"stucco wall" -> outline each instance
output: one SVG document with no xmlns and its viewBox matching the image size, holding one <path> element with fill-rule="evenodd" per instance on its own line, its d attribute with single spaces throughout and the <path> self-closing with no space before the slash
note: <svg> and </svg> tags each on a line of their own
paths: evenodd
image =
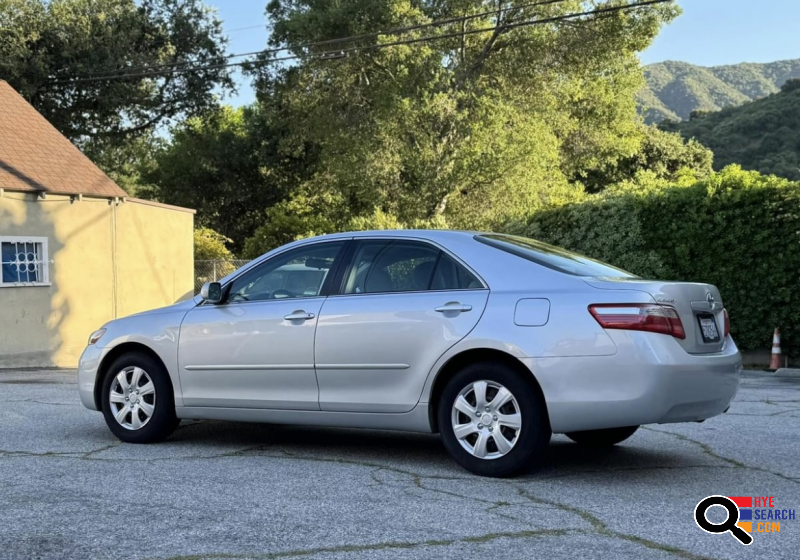
<svg viewBox="0 0 800 560">
<path fill-rule="evenodd" d="M 117 311 L 119 317 L 174 303 L 194 295 L 193 226 L 194 217 L 193 213 L 129 201 L 118 207 L 117 222 L 117 266 L 118 270 Z"/>
<path fill-rule="evenodd" d="M 51 285 L 46 287 L 0 287 L 0 367 L 74 367 L 90 333 L 110 319 L 173 303 L 192 293 L 193 287 L 193 213 L 129 200 L 115 205 L 104 199 L 87 198 L 72 201 L 69 197 L 49 195 L 43 201 L 31 194 L 5 192 L 0 198 L 0 236 L 32 236 L 48 238 L 50 263 L 49 273 Z"/>
</svg>

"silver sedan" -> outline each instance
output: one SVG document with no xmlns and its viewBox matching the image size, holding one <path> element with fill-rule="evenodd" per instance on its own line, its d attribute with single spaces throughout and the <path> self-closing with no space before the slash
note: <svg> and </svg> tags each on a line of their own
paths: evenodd
<svg viewBox="0 0 800 560">
<path fill-rule="evenodd" d="M 408 230 L 335 234 L 299 241 L 271 251 L 218 282 L 205 285 L 198 297 L 172 306 L 112 321 L 93 333 L 79 365 L 80 398 L 87 408 L 102 411 L 110 430 L 125 442 L 144 443 L 166 439 L 182 419 L 207 419 L 438 432 L 453 459 L 472 473 L 489 476 L 513 476 L 541 461 L 552 433 L 563 433 L 581 445 L 613 445 L 629 438 L 641 424 L 702 421 L 725 412 L 738 389 L 742 359 L 729 333 L 728 318 L 717 288 L 707 284 L 645 280 L 606 264 L 527 238 L 483 233 Z"/>
</svg>

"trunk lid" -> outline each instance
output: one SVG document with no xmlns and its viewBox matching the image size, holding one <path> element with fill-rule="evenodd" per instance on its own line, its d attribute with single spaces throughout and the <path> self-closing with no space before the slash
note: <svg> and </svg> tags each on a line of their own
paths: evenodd
<svg viewBox="0 0 800 560">
<path fill-rule="evenodd" d="M 686 339 L 675 339 L 688 353 L 695 354 L 713 353 L 721 351 L 724 344 L 724 306 L 718 289 L 711 284 L 649 280 L 623 277 L 619 278 L 585 278 L 586 283 L 595 288 L 606 290 L 638 290 L 649 294 L 656 303 L 675 308 L 680 318 L 686 333 Z M 625 303 L 622 295 L 620 303 Z"/>
</svg>

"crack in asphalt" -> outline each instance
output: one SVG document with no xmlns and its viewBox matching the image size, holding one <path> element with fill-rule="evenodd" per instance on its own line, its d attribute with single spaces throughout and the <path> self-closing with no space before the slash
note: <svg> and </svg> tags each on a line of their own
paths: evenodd
<svg viewBox="0 0 800 560">
<path fill-rule="evenodd" d="M 119 441 L 108 445 L 85 453 L 80 457 L 83 459 L 91 459 L 96 454 L 101 453 L 105 451 L 119 447 L 123 442 Z"/>
<path fill-rule="evenodd" d="M 456 544 L 476 543 L 481 544 L 504 538 L 514 539 L 544 537 L 558 537 L 573 534 L 582 534 L 587 532 L 579 530 L 525 530 L 514 532 L 499 532 L 456 539 L 430 540 L 414 542 L 392 541 L 361 545 L 344 545 L 333 547 L 322 547 L 292 550 L 282 552 L 247 554 L 216 553 L 192 555 L 183 555 L 166 557 L 162 560 L 202 560 L 225 559 L 250 559 L 267 560 L 346 552 L 358 553 L 381 550 L 404 549 L 410 549 L 427 547 L 450 546 Z"/>
<path fill-rule="evenodd" d="M 551 505 L 563 511 L 571 513 L 581 518 L 591 525 L 595 534 L 637 544 L 650 549 L 662 551 L 677 557 L 689 560 L 715 560 L 709 557 L 696 554 L 678 547 L 661 543 L 631 534 L 613 530 L 596 515 L 584 509 L 534 496 L 522 487 L 518 487 L 519 494 L 534 503 Z"/>
<path fill-rule="evenodd" d="M 766 473 L 794 483 L 800 483 L 800 479 L 761 467 L 750 465 L 729 457 L 720 454 L 714 451 L 711 446 L 705 443 L 691 438 L 682 434 L 666 430 L 661 430 L 646 426 L 642 426 L 642 429 L 671 436 L 681 441 L 690 443 L 700 448 L 703 453 L 711 457 L 724 462 L 735 468 L 749 470 Z"/>
<path fill-rule="evenodd" d="M 643 466 L 621 467 L 613 467 L 613 472 L 656 471 L 661 470 L 669 471 L 674 470 L 697 469 L 737 469 L 742 467 L 728 465 L 699 464 L 697 465 L 679 465 L 667 466 L 661 465 Z M 541 475 L 537 476 L 537 480 L 553 480 L 584 475 L 599 474 L 606 474 L 612 471 L 608 469 L 585 469 L 565 473 L 549 475 Z"/>
<path fill-rule="evenodd" d="M 80 407 L 83 405 L 80 403 L 48 402 L 35 399 L 24 399 L 8 400 L 0 399 L 0 403 L 33 403 L 46 405 L 59 406 L 69 406 Z"/>
<path fill-rule="evenodd" d="M 792 399 L 786 400 L 782 399 L 780 400 L 768 398 L 764 399 L 751 399 L 737 398 L 733 403 L 762 403 L 766 404 L 785 403 L 800 403 L 800 399 Z"/>
<path fill-rule="evenodd" d="M 712 560 L 706 557 L 675 546 L 615 530 L 595 512 L 535 495 L 528 485 L 547 480 L 591 474 L 610 473 L 609 469 L 592 469 L 538 477 L 529 481 L 506 481 L 495 479 L 486 483 L 514 489 L 523 501 L 493 500 L 432 487 L 431 483 L 438 481 L 474 481 L 475 477 L 467 474 L 460 476 L 426 474 L 407 469 L 370 461 L 335 457 L 311 456 L 274 448 L 274 444 L 251 445 L 228 451 L 206 454 L 194 454 L 175 457 L 128 458 L 98 456 L 124 444 L 119 441 L 88 451 L 55 451 L 37 452 L 0 449 L 0 458 L 44 458 L 115 462 L 200 461 L 241 457 L 260 457 L 293 461 L 304 461 L 358 466 L 370 469 L 369 476 L 375 486 L 389 486 L 418 498 L 420 492 L 438 500 L 459 499 L 476 503 L 487 513 L 527 526 L 519 531 L 496 532 L 459 538 L 426 540 L 410 542 L 388 541 L 369 544 L 332 546 L 263 553 L 215 553 L 171 556 L 166 560 L 210 560 L 215 558 L 236 559 L 254 558 L 263 560 L 313 556 L 322 554 L 351 553 L 355 554 L 381 550 L 420 549 L 458 545 L 466 543 L 486 543 L 501 539 L 556 538 L 578 535 L 619 540 L 688 560 Z M 635 471 L 699 469 L 742 469 L 769 474 L 794 483 L 800 482 L 800 478 L 795 478 L 760 467 L 750 465 L 716 452 L 710 445 L 676 432 L 642 426 L 645 430 L 666 435 L 696 446 L 708 457 L 724 464 L 708 465 L 703 464 L 666 466 L 618 467 L 612 471 Z M 501 510 L 508 507 L 523 507 L 562 512 L 586 523 L 586 528 L 547 529 L 532 527 L 526 516 L 517 517 Z M 739 416 L 776 416 L 798 411 L 799 407 L 766 414 L 728 413 Z M 772 405 L 800 403 L 800 400 L 771 400 L 765 401 L 744 401 Z M 68 404 L 26 399 L 6 402 L 32 402 L 44 405 L 64 405 Z M 387 480 L 381 477 L 381 473 L 392 473 L 400 477 Z M 204 422 L 182 423 L 179 429 L 184 429 Z"/>
<path fill-rule="evenodd" d="M 0 449 L 0 459 L 25 457 L 87 460 L 105 462 L 163 462 L 209 460 L 232 458 L 242 456 L 255 456 L 280 459 L 284 458 L 314 462 L 336 463 L 360 466 L 393 472 L 406 476 L 443 480 L 471 480 L 470 476 L 421 475 L 412 471 L 379 463 L 341 458 L 319 457 L 300 455 L 284 450 L 270 449 L 266 443 L 219 453 L 187 455 L 175 457 L 150 457 L 136 458 L 98 457 L 97 454 L 119 447 L 123 442 L 116 442 L 87 452 L 77 451 L 51 451 L 41 452 L 6 450 Z M 750 465 L 717 453 L 707 444 L 675 432 L 642 426 L 642 429 L 670 436 L 699 447 L 705 455 L 725 463 L 727 465 L 681 465 L 669 466 L 659 465 L 615 468 L 616 471 L 637 471 L 725 468 L 750 470 L 769 474 L 794 483 L 800 482 L 800 478 L 790 476 L 761 467 Z M 588 474 L 600 474 L 609 471 L 600 469 L 587 469 L 558 474 L 538 476 L 536 480 L 548 480 L 578 476 Z"/>
<path fill-rule="evenodd" d="M 561 537 L 571 535 L 582 535 L 620 540 L 689 560 L 714 560 L 709 557 L 696 554 L 678 547 L 661 543 L 635 535 L 613 530 L 595 514 L 583 509 L 535 496 L 518 484 L 495 479 L 494 483 L 515 488 L 520 496 L 536 508 L 556 510 L 578 517 L 588 524 L 588 529 L 528 529 L 506 532 L 496 532 L 460 538 L 413 542 L 391 541 L 361 545 L 344 545 L 336 547 L 321 547 L 270 553 L 242 554 L 218 553 L 172 556 L 164 560 L 211 560 L 216 558 L 233 559 L 277 559 L 333 553 L 357 553 L 381 550 L 425 548 L 468 543 L 485 543 L 504 538 L 517 539 L 543 537 Z M 386 466 L 375 466 L 370 476 L 377 485 L 390 485 L 376 476 L 382 470 L 409 476 L 414 487 L 422 490 L 482 504 L 487 512 L 524 524 L 525 520 L 494 511 L 501 507 L 526 505 L 504 501 L 497 501 L 426 486 L 424 480 L 440 480 L 445 477 L 431 476 Z M 323 462 L 345 463 L 368 466 L 360 462 L 335 459 L 331 461 L 316 459 Z M 286 455 L 287 459 L 306 460 L 306 457 L 293 457 Z"/>
<path fill-rule="evenodd" d="M 536 497 L 518 483 L 495 480 L 495 483 L 516 488 L 520 496 L 532 503 L 539 508 L 558 510 L 570 514 L 575 515 L 587 522 L 593 530 L 589 531 L 578 529 L 567 530 L 569 534 L 580 533 L 590 535 L 594 534 L 638 544 L 647 548 L 662 551 L 687 560 L 714 560 L 708 557 L 696 554 L 674 546 L 660 543 L 634 535 L 613 530 L 596 515 L 587 510 L 559 502 Z M 423 484 L 427 478 L 438 478 L 415 473 L 412 479 L 414 486 L 425 491 L 443 494 L 453 497 L 480 503 L 486 506 L 486 511 L 520 523 L 525 523 L 525 521 L 512 516 L 494 511 L 495 509 L 519 504 L 503 501 L 496 501 L 442 489 L 432 488 Z M 373 480 L 379 483 L 386 483 L 372 476 Z M 385 469 L 380 467 L 376 470 L 391 470 L 397 472 L 396 469 Z M 407 475 L 413 473 L 403 472 Z"/>
<path fill-rule="evenodd" d="M 77 452 L 73 451 L 63 452 L 50 451 L 42 452 L 6 450 L 0 449 L 0 458 L 13 457 L 47 457 L 62 458 L 81 459 L 84 452 Z"/>
<path fill-rule="evenodd" d="M 434 488 L 425 485 L 423 481 L 428 478 L 434 479 L 425 475 L 417 474 L 411 479 L 414 487 L 425 492 L 431 492 L 448 496 L 455 498 L 477 502 L 485 506 L 485 511 L 499 517 L 523 524 L 529 524 L 529 521 L 517 518 L 512 515 L 500 512 L 496 510 L 502 507 L 517 506 L 526 506 L 525 502 L 519 503 L 514 503 L 503 500 L 490 500 L 475 496 L 462 494 L 457 492 Z M 493 482 L 502 486 L 509 486 L 509 483 L 501 480 L 494 480 Z M 555 508 L 543 506 L 536 504 L 536 509 L 555 509 Z"/>
<path fill-rule="evenodd" d="M 734 416 L 763 417 L 771 417 L 778 416 L 794 412 L 800 411 L 800 408 L 791 408 L 767 414 L 758 414 L 744 413 L 730 412 L 726 413 L 727 415 Z"/>
<path fill-rule="evenodd" d="M 706 556 L 698 555 L 671 545 L 667 545 L 634 535 L 613 530 L 596 515 L 587 510 L 559 502 L 536 497 L 518 483 L 512 482 L 505 482 L 505 484 L 517 489 L 519 495 L 539 507 L 547 507 L 577 516 L 589 524 L 592 530 L 589 531 L 578 529 L 572 531 L 592 535 L 598 535 L 634 543 L 652 549 L 662 551 L 687 560 L 714 560 Z M 446 494 L 468 500 L 490 505 L 486 511 L 512 504 L 505 501 L 499 502 L 446 490 L 431 488 L 423 484 L 424 476 L 418 474 L 414 480 L 415 485 L 428 491 Z M 511 517 L 515 521 L 520 522 L 524 521 Z"/>
<path fill-rule="evenodd" d="M 239 554 L 217 553 L 194 555 L 171 556 L 167 560 L 200 560 L 218 558 L 238 559 L 243 558 L 272 559 L 287 558 L 330 553 L 362 552 L 386 549 L 402 549 L 447 546 L 457 544 L 487 542 L 503 538 L 517 539 L 550 536 L 558 537 L 576 534 L 606 537 L 636 544 L 689 560 L 712 560 L 707 557 L 695 554 L 680 548 L 634 535 L 613 530 L 595 514 L 587 510 L 535 496 L 517 482 L 493 480 L 494 484 L 515 488 L 520 496 L 535 507 L 559 511 L 576 516 L 590 526 L 586 529 L 525 529 L 518 531 L 493 533 L 447 540 L 430 540 L 415 542 L 390 541 L 366 545 L 351 545 L 293 550 L 273 553 Z M 0 450 L 0 456 L 23 457 L 50 457 L 55 458 L 114 462 L 121 461 L 198 460 L 250 456 L 263 457 L 295 461 L 306 461 L 359 466 L 372 469 L 370 475 L 376 485 L 392 485 L 378 476 L 380 472 L 389 472 L 410 478 L 411 488 L 400 485 L 401 490 L 414 490 L 444 495 L 481 504 L 486 512 L 525 525 L 528 521 L 496 510 L 503 507 L 520 506 L 526 504 L 492 500 L 431 487 L 426 482 L 439 480 L 450 481 L 463 481 L 474 480 L 473 476 L 449 476 L 418 473 L 410 470 L 373 462 L 329 457 L 315 457 L 295 454 L 284 450 L 267 452 L 265 445 L 250 446 L 228 452 L 210 455 L 185 456 L 177 458 L 124 459 L 99 457 L 95 455 L 120 446 L 122 441 L 85 452 L 28 452 Z M 734 463 L 736 468 L 748 468 L 739 462 L 713 454 L 715 458 Z"/>
</svg>

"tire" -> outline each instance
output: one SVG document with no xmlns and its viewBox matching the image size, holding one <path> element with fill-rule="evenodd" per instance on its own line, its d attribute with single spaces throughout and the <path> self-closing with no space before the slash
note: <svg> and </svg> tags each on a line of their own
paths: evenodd
<svg viewBox="0 0 800 560">
<path fill-rule="evenodd" d="M 444 446 L 456 462 L 470 472 L 480 476 L 495 477 L 511 477 L 531 469 L 543 460 L 551 436 L 551 432 L 545 406 L 534 387 L 514 369 L 501 363 L 491 362 L 481 362 L 467 366 L 457 373 L 447 384 L 438 403 L 438 422 Z M 503 405 L 496 409 L 496 400 L 503 388 L 512 395 Z M 478 394 L 484 386 L 484 411 L 477 410 Z M 511 446 L 501 450 L 497 437 L 498 433 Z M 474 417 L 464 412 L 467 404 Z M 454 424 L 462 428 L 457 436 Z M 483 425 L 484 420 L 490 422 L 489 426 Z M 460 408 L 454 408 L 458 399 Z"/>
<path fill-rule="evenodd" d="M 592 447 L 609 447 L 619 443 L 631 437 L 637 430 L 640 426 L 625 427 L 584 431 L 565 433 L 566 436 L 579 444 Z"/>
<path fill-rule="evenodd" d="M 162 441 L 172 434 L 180 422 L 175 413 L 173 390 L 169 374 L 159 362 L 146 354 L 138 353 L 129 353 L 121 356 L 112 363 L 104 378 L 101 397 L 102 410 L 107 424 L 112 433 L 122 441 L 130 443 L 150 443 Z M 133 384 L 134 378 L 139 378 L 135 390 Z M 112 403 L 112 390 L 115 395 Z"/>
</svg>

